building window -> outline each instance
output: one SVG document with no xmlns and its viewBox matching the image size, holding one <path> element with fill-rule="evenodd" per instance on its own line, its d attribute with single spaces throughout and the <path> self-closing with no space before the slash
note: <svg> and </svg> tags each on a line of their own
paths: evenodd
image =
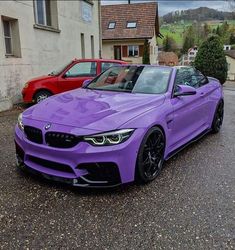
<svg viewBox="0 0 235 250">
<path fill-rule="evenodd" d="M 127 26 L 125 27 L 130 28 L 136 28 L 137 24 L 136 22 L 127 22 Z"/>
<path fill-rule="evenodd" d="M 109 22 L 108 29 L 114 29 L 116 25 L 116 22 Z"/>
<path fill-rule="evenodd" d="M 92 9 L 93 1 L 92 1 L 84 0 L 86 1 L 81 1 L 82 6 L 81 4 L 82 17 L 83 21 L 90 23 L 92 22 L 93 16 L 93 12 L 92 14 L 93 10 Z"/>
<path fill-rule="evenodd" d="M 55 0 L 34 0 L 35 18 L 35 22 L 40 25 L 52 27 L 54 28 L 58 28 L 58 18 L 57 5 L 57 1 Z"/>
<path fill-rule="evenodd" d="M 128 48 L 128 56 L 131 57 L 138 57 L 139 53 L 139 46 L 133 45 L 129 45 Z"/>
<path fill-rule="evenodd" d="M 12 36 L 11 25 L 10 21 L 4 20 L 3 21 L 4 37 L 5 41 L 5 45 L 6 55 L 13 55 L 12 44 Z"/>
<path fill-rule="evenodd" d="M 81 56 L 84 60 L 85 56 L 85 44 L 84 33 L 81 33 Z"/>
<path fill-rule="evenodd" d="M 3 32 L 4 36 L 5 48 L 5 54 L 7 57 L 10 56 L 21 57 L 20 39 L 19 35 L 19 31 L 18 20 L 16 19 L 11 18 L 7 17 L 2 17 Z"/>
<path fill-rule="evenodd" d="M 91 35 L 91 57 L 94 58 L 95 57 L 94 46 L 94 37 L 95 36 Z"/>
</svg>

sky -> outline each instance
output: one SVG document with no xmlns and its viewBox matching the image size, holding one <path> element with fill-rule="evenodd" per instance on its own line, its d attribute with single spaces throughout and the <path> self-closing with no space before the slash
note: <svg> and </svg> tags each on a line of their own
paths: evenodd
<svg viewBox="0 0 235 250">
<path fill-rule="evenodd" d="M 192 9 L 200 7 L 207 7 L 219 10 L 220 11 L 230 11 L 230 8 L 229 1 L 216 1 L 212 0 L 206 1 L 201 1 L 197 0 L 191 1 L 183 0 L 179 1 L 175 0 L 158 0 L 159 10 L 159 15 L 161 16 L 168 13 L 173 11 L 180 10 Z M 126 3 L 129 1 L 127 0 L 101 0 L 102 4 L 113 4 Z M 131 2 L 143 2 L 154 1 L 156 0 L 131 0 Z"/>
</svg>

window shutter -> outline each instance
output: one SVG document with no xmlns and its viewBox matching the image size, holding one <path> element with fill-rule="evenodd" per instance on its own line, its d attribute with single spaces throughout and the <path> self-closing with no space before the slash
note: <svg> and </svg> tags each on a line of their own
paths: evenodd
<svg viewBox="0 0 235 250">
<path fill-rule="evenodd" d="M 139 56 L 142 57 L 143 55 L 144 46 L 142 45 L 140 45 L 139 48 Z"/>
<path fill-rule="evenodd" d="M 127 57 L 128 56 L 127 51 L 127 46 L 122 46 L 122 57 Z"/>
</svg>

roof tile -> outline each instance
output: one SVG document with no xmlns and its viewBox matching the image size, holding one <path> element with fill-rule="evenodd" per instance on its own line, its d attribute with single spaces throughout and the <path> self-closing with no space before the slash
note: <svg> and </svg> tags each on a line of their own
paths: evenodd
<svg viewBox="0 0 235 250">
<path fill-rule="evenodd" d="M 152 38 L 156 32 L 157 36 L 159 32 L 158 15 L 158 7 L 156 2 L 149 2 L 147 3 L 124 4 L 112 5 L 105 5 L 101 7 L 102 25 L 102 39 L 109 40 L 117 39 L 140 38 Z M 127 22 L 129 21 L 137 22 L 137 28 L 126 28 Z M 113 21 L 116 23 L 115 29 L 108 29 L 109 22 Z"/>
</svg>

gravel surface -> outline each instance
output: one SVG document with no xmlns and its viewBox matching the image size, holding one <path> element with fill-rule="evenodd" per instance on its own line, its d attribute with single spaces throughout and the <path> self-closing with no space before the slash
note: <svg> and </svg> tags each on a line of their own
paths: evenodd
<svg viewBox="0 0 235 250">
<path fill-rule="evenodd" d="M 22 173 L 16 168 L 14 151 L 13 132 L 19 110 L 0 113 L 0 160 L 1 164 L 0 193 L 0 249 L 188 249 L 235 249 L 235 83 L 225 87 L 225 120 L 221 133 L 214 135 L 208 135 L 192 145 L 167 162 L 160 177 L 148 185 L 143 186 L 131 185 L 111 190 L 86 190 L 71 188 L 51 183 Z"/>
</svg>

